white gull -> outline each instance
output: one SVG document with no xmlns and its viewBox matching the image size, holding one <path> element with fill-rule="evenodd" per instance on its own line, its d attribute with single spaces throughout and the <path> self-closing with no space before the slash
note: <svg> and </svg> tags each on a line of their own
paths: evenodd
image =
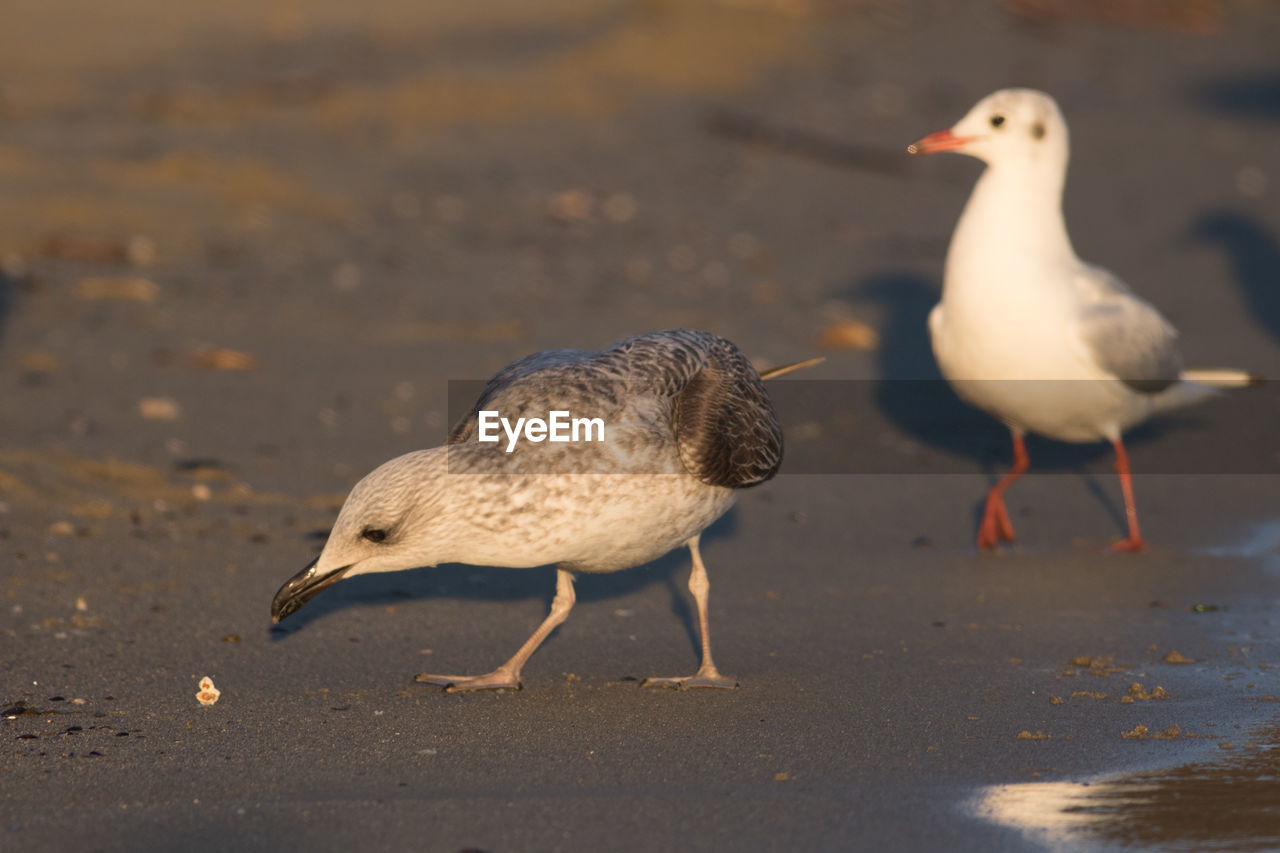
<svg viewBox="0 0 1280 853">
<path fill-rule="evenodd" d="M 913 154 L 953 151 L 976 157 L 987 164 L 956 227 L 947 256 L 942 299 L 929 316 L 929 329 L 939 369 L 961 398 L 1004 422 L 1013 433 L 1014 468 L 989 490 L 977 541 L 979 548 L 992 548 L 1015 537 L 1002 495 L 1030 465 L 1023 438 L 1028 431 L 1066 442 L 1111 441 L 1127 512 L 1128 536 L 1111 547 L 1120 551 L 1143 551 L 1123 433 L 1156 412 L 1200 399 L 1219 387 L 1238 387 L 1256 380 L 1239 370 L 1184 370 L 1176 346 L 1177 333 L 1159 312 L 1108 271 L 1081 261 L 1072 248 L 1062 213 L 1062 196 L 1069 155 L 1068 128 L 1055 100 L 1045 93 L 1028 89 L 1004 89 L 985 97 L 954 127 L 927 136 L 907 148 Z"/>
</svg>

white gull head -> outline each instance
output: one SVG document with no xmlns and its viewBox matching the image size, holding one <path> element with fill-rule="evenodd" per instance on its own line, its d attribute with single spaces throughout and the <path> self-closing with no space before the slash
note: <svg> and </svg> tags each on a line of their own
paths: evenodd
<svg viewBox="0 0 1280 853">
<path fill-rule="evenodd" d="M 1033 89 L 1012 88 L 997 91 L 982 99 L 957 123 L 948 129 L 925 137 L 908 148 L 911 153 L 927 154 L 942 151 L 953 151 L 976 157 L 993 167 L 1042 173 L 1048 178 L 1055 177 L 1060 185 L 1064 177 L 1069 157 L 1069 138 L 1066 123 L 1056 102 L 1049 94 Z"/>
<path fill-rule="evenodd" d="M 451 524 L 443 488 L 450 482 L 445 475 L 445 448 L 435 448 L 403 455 L 381 465 L 358 482 L 343 505 L 321 554 L 281 588 L 272 604 L 273 621 L 277 622 L 296 610 L 321 591 L 344 577 L 436 565 L 444 560 L 455 525 Z"/>
</svg>

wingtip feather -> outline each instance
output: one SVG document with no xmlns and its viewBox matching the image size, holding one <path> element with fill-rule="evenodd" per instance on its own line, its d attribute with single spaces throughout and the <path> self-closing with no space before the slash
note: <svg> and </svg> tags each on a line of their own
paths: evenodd
<svg viewBox="0 0 1280 853">
<path fill-rule="evenodd" d="M 1219 388 L 1240 388 L 1261 385 L 1267 380 L 1263 377 L 1243 370 L 1222 368 L 1220 369 L 1192 369 L 1184 370 L 1180 376 L 1181 380 Z"/>
<path fill-rule="evenodd" d="M 808 368 L 824 362 L 827 359 L 823 356 L 817 357 L 798 362 L 788 364 L 759 372 L 761 379 L 768 380 L 782 376 L 792 372 Z"/>
</svg>

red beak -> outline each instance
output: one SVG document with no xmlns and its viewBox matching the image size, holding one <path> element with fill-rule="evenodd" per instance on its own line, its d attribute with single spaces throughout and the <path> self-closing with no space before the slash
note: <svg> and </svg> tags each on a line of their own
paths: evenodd
<svg viewBox="0 0 1280 853">
<path fill-rule="evenodd" d="M 961 137 L 954 135 L 949 129 L 927 135 L 906 148 L 909 154 L 929 154 L 961 148 L 977 137 Z"/>
</svg>

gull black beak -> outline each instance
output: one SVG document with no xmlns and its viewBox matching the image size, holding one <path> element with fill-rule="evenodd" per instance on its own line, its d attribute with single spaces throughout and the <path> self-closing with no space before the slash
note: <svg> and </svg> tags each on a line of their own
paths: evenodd
<svg viewBox="0 0 1280 853">
<path fill-rule="evenodd" d="M 301 571 L 289 579 L 274 596 L 271 607 L 272 621 L 278 623 L 287 616 L 299 609 L 320 592 L 343 578 L 351 566 L 344 566 L 324 574 L 318 574 L 316 567 L 319 556 Z"/>
</svg>

